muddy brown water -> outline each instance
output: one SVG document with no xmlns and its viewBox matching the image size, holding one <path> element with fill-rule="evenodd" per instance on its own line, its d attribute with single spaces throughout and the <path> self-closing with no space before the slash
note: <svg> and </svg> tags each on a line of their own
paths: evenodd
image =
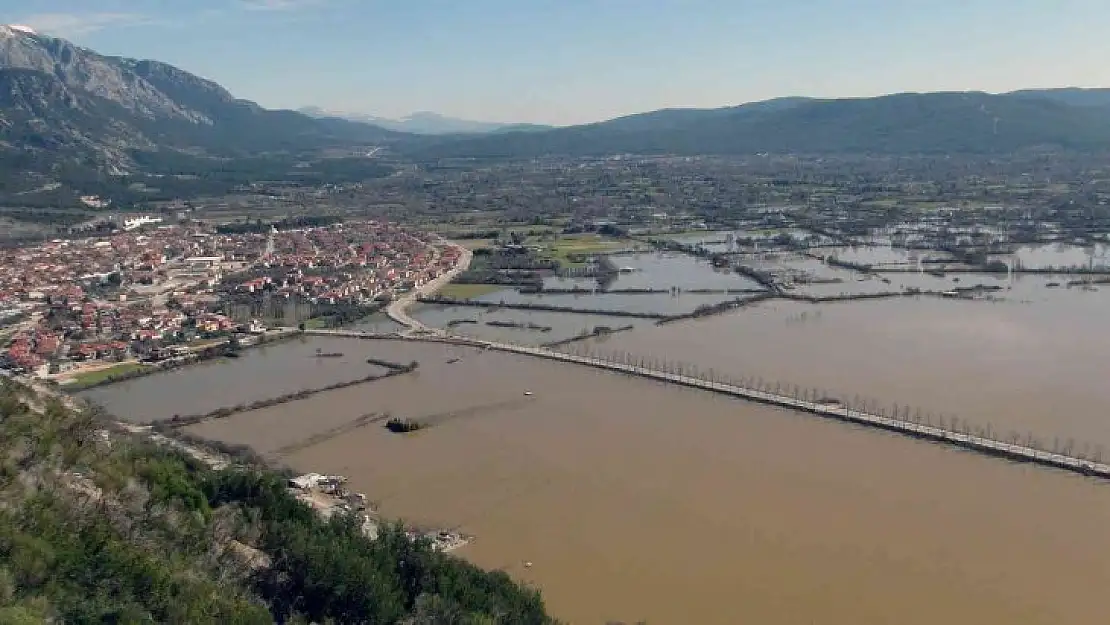
<svg viewBox="0 0 1110 625">
<path fill-rule="evenodd" d="M 558 293 L 522 293 L 517 290 L 503 290 L 480 295 L 473 300 L 493 305 L 501 304 L 554 306 L 570 309 L 601 311 L 613 311 L 646 314 L 677 315 L 691 312 L 701 306 L 711 305 L 745 296 L 744 292 L 722 293 L 675 293 L 628 294 L 601 292 L 590 294 Z"/>
<path fill-rule="evenodd" d="M 135 423 L 161 421 L 180 415 L 202 414 L 225 407 L 248 403 L 302 390 L 318 388 L 339 382 L 387 372 L 386 368 L 365 363 L 375 352 L 367 342 L 325 338 L 297 338 L 243 350 L 238 358 L 212 360 L 80 392 L 78 396 L 102 405 L 112 414 Z M 317 357 L 317 349 L 322 354 L 343 354 L 338 357 Z"/>
<path fill-rule="evenodd" d="M 613 336 L 594 348 L 601 353 L 623 352 L 697 364 L 699 368 L 736 377 L 752 377 L 780 383 L 792 393 L 793 385 L 820 389 L 821 394 L 854 401 L 856 395 L 890 411 L 895 404 L 927 413 L 953 415 L 1001 434 L 1034 432 L 1046 445 L 1074 439 L 1074 449 L 1105 447 L 1104 459 L 1110 455 L 1110 385 L 1105 382 L 1110 367 L 1110 342 L 1103 338 L 1110 305 L 1110 291 L 1084 292 L 1078 289 L 1041 289 L 1037 301 L 969 302 L 926 297 L 816 305 L 775 300 L 733 313 L 687 323 L 645 327 L 627 334 Z"/>
<path fill-rule="evenodd" d="M 573 313 L 496 308 L 492 309 L 468 306 L 451 306 L 423 304 L 411 314 L 429 327 L 447 328 L 452 334 L 505 343 L 535 345 L 563 341 L 591 332 L 600 327 L 615 329 L 629 326 L 642 327 L 656 323 L 652 319 Z M 510 322 L 526 326 L 530 324 L 551 329 L 547 332 L 525 327 L 502 327 L 486 325 L 490 322 Z M 449 327 L 450 322 L 457 320 L 469 320 L 476 323 L 460 323 Z"/>
<path fill-rule="evenodd" d="M 421 361 L 420 372 L 194 426 L 194 433 L 255 446 L 270 453 L 340 427 L 374 410 L 438 423 L 412 436 L 391 435 L 377 424 L 325 438 L 282 459 L 298 468 L 349 475 L 354 488 L 379 501 L 383 512 L 427 525 L 456 526 L 476 539 L 458 553 L 484 567 L 500 568 L 542 589 L 552 612 L 574 624 L 645 619 L 652 624 L 960 624 L 1005 623 L 1052 624 L 1101 622 L 1110 566 L 1107 558 L 1110 491 L 1104 483 L 696 391 L 580 367 L 504 354 L 426 344 L 372 342 L 379 358 Z"/>
</svg>

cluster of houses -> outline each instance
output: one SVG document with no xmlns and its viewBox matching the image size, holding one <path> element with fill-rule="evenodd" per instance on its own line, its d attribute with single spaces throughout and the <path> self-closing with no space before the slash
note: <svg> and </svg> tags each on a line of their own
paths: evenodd
<svg viewBox="0 0 1110 625">
<path fill-rule="evenodd" d="M 129 230 L 105 236 L 53 241 L 11 250 L 0 250 L 0 366 L 30 371 L 56 370 L 83 361 L 149 357 L 153 346 L 186 342 L 205 335 L 265 331 L 257 319 L 242 324 L 218 312 L 228 296 L 277 295 L 314 303 L 363 303 L 413 289 L 451 269 L 459 259 L 455 248 L 437 245 L 439 238 L 381 222 L 370 221 L 282 231 L 221 234 L 201 225 L 164 225 L 156 219 L 144 219 Z M 250 276 L 238 281 L 227 278 L 236 274 Z"/>
<path fill-rule="evenodd" d="M 333 304 L 343 301 L 361 302 L 378 299 L 418 287 L 451 269 L 458 262 L 458 252 L 453 248 L 438 249 L 432 246 L 429 236 L 379 222 L 361 222 L 272 234 L 272 250 L 261 259 L 259 267 L 273 271 L 261 276 L 256 276 L 234 285 L 236 292 L 249 294 L 267 292 L 288 297 L 295 296 L 314 303 L 321 302 Z"/>
<path fill-rule="evenodd" d="M 237 331 L 259 333 L 266 330 L 255 321 L 244 327 L 227 316 L 203 311 L 192 314 L 168 310 L 154 314 L 128 309 L 101 309 L 89 302 L 64 311 L 55 307 L 49 317 L 19 329 L 0 351 L 0 366 L 43 375 L 64 370 L 76 364 L 91 361 L 119 362 L 131 358 L 155 359 L 165 353 L 164 347 L 189 341 L 203 335 L 222 335 Z"/>
</svg>

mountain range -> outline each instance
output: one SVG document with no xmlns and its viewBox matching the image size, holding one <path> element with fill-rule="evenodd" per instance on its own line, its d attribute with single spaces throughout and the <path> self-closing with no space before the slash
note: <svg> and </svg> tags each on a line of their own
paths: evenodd
<svg viewBox="0 0 1110 625">
<path fill-rule="evenodd" d="M 236 97 L 216 83 L 162 62 L 109 56 L 22 28 L 0 26 L 0 200 L 18 195 L 24 203 L 37 197 L 35 189 L 53 189 L 41 202 L 62 202 L 81 194 L 107 193 L 122 201 L 152 199 L 154 187 L 164 197 L 223 191 L 248 181 L 295 178 L 310 183 L 368 178 L 390 173 L 390 162 L 432 161 L 445 158 L 506 158 L 548 156 L 601 156 L 624 153 L 686 155 L 780 153 L 965 153 L 998 154 L 1041 147 L 1096 152 L 1110 150 L 1110 89 L 1031 89 L 1002 94 L 976 92 L 906 93 L 870 98 L 828 99 L 789 97 L 714 109 L 664 109 L 591 124 L 558 128 L 466 121 L 423 112 L 398 121 L 357 115 L 348 119 L 316 108 L 299 111 L 270 110 Z"/>
<path fill-rule="evenodd" d="M 521 123 L 505 123 L 468 120 L 446 116 L 433 112 L 416 112 L 398 120 L 364 114 L 331 112 L 319 107 L 305 107 L 297 110 L 309 116 L 317 118 L 339 118 L 372 125 L 394 131 L 419 135 L 482 134 L 516 131 L 534 131 L 551 129 L 551 126 Z"/>
<path fill-rule="evenodd" d="M 412 146 L 409 153 L 412 158 L 533 157 L 545 155 L 598 156 L 624 153 L 689 155 L 714 154 L 799 153 L 819 154 L 836 153 L 1002 153 L 1038 147 L 1094 151 L 1110 149 L 1110 89 L 1046 89 L 997 94 L 976 92 L 905 93 L 869 98 L 825 99 L 789 97 L 714 109 L 668 109 L 632 115 L 598 123 L 527 133 L 508 132 L 493 136 L 470 137 Z"/>
<path fill-rule="evenodd" d="M 259 173 L 283 175 L 289 163 L 276 162 L 304 152 L 338 146 L 373 145 L 400 135 L 379 127 L 338 119 L 316 119 L 291 111 L 267 110 L 254 103 L 236 98 L 220 85 L 161 62 L 105 56 L 62 39 L 39 35 L 24 28 L 0 27 L 0 192 L 45 182 L 92 188 L 114 176 L 156 173 L 195 176 L 220 168 L 230 160 L 270 156 L 269 167 L 252 168 Z"/>
</svg>

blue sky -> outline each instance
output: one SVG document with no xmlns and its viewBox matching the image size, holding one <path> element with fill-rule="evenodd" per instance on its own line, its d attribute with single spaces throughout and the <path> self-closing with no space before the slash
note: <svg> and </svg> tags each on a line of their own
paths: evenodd
<svg viewBox="0 0 1110 625">
<path fill-rule="evenodd" d="M 0 22 L 27 24 L 105 53 L 162 60 L 219 82 L 238 95 L 271 107 L 309 106 L 398 117 L 419 109 L 479 120 L 578 123 L 664 107 L 727 105 L 785 95 L 863 96 L 902 91 L 969 90 L 1002 91 L 1031 86 L 1110 86 L 1110 3 L 1105 0 L 0 0 Z"/>
</svg>

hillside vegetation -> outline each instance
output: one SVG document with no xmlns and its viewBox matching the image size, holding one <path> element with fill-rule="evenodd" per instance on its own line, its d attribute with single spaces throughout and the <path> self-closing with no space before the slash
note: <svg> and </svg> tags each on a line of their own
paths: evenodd
<svg viewBox="0 0 1110 625">
<path fill-rule="evenodd" d="M 387 527 L 375 541 L 364 537 L 355 519 L 341 516 L 325 521 L 287 491 L 284 476 L 259 469 L 212 470 L 187 457 L 132 436 L 111 432 L 88 411 L 76 412 L 7 379 L 0 379 L 0 623 L 81 622 L 247 623 L 302 622 L 431 624 L 436 623 L 549 623 L 539 592 L 518 586 L 504 573 L 483 571 L 455 558 L 433 551 L 427 542 L 411 540 L 400 526 Z"/>
</svg>

